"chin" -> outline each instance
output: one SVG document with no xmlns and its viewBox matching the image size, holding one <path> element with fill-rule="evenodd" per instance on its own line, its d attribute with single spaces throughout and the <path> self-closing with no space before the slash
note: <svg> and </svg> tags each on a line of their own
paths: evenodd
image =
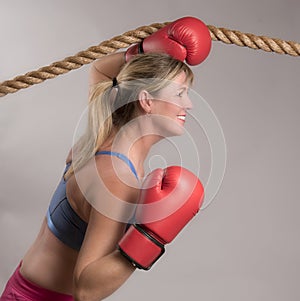
<svg viewBox="0 0 300 301">
<path fill-rule="evenodd" d="M 184 126 L 184 122 L 178 122 L 177 120 L 173 120 L 169 118 L 168 119 L 164 118 L 164 119 L 159 118 L 155 120 L 154 125 L 155 125 L 154 130 L 156 134 L 162 137 L 166 137 L 179 136 L 183 135 L 185 131 Z"/>
<path fill-rule="evenodd" d="M 164 137 L 180 136 L 184 134 L 185 131 L 183 126 L 179 124 L 174 124 L 171 126 L 169 126 L 164 129 Z"/>
</svg>

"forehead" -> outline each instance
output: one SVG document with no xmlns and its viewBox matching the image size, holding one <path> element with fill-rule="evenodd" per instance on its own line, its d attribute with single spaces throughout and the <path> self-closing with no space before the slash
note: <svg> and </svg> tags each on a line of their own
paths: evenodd
<svg viewBox="0 0 300 301">
<path fill-rule="evenodd" d="M 171 81 L 178 84 L 179 85 L 187 85 L 187 77 L 185 72 L 183 71 L 181 72 Z"/>
<path fill-rule="evenodd" d="M 161 90 L 161 92 L 165 92 L 177 90 L 185 88 L 188 89 L 189 87 L 189 83 L 187 82 L 187 78 L 185 72 L 182 71 L 182 72 L 173 79 L 172 80 L 168 80 L 166 87 Z"/>
</svg>

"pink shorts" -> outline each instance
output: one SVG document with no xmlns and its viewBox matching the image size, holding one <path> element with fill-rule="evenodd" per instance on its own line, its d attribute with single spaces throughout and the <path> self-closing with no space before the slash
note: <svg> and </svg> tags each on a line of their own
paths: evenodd
<svg viewBox="0 0 300 301">
<path fill-rule="evenodd" d="M 3 293 L 1 297 L 0 296 L 0 301 L 74 301 L 73 296 L 59 293 L 40 287 L 33 283 L 28 281 L 22 276 L 20 272 L 20 268 L 21 264 L 20 264 L 14 273 L 10 278 L 7 283 Z"/>
</svg>

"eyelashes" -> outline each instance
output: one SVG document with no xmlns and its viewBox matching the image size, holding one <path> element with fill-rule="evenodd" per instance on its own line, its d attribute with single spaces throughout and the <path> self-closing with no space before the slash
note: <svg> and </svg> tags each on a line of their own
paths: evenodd
<svg viewBox="0 0 300 301">
<path fill-rule="evenodd" d="M 183 89 L 179 91 L 178 92 L 176 95 L 176 96 L 181 97 L 183 97 L 186 92 L 187 97 L 189 94 L 189 90 L 187 89 Z"/>
</svg>

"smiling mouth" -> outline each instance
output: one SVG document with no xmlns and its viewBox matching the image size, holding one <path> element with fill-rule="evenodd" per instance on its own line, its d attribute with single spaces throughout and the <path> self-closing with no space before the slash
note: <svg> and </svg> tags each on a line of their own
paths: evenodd
<svg viewBox="0 0 300 301">
<path fill-rule="evenodd" d="M 186 116 L 187 115 L 177 115 L 177 118 L 182 121 L 185 122 Z"/>
</svg>

